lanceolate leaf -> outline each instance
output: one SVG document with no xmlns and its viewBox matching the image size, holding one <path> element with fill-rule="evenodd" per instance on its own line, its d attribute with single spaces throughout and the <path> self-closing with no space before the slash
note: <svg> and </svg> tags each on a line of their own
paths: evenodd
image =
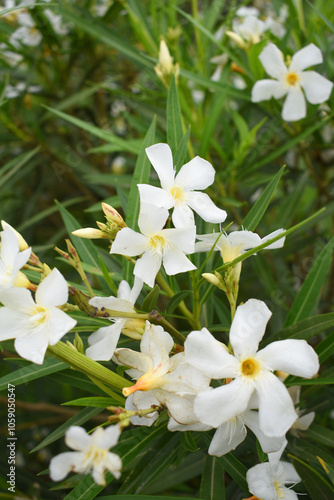
<svg viewBox="0 0 334 500">
<path fill-rule="evenodd" d="M 264 214 L 276 189 L 285 167 L 283 166 L 270 182 L 245 218 L 242 224 L 244 228 L 250 231 L 254 231 Z"/>
<path fill-rule="evenodd" d="M 174 75 L 172 77 L 168 93 L 167 104 L 167 142 L 171 149 L 174 156 L 176 155 L 177 148 L 183 137 L 183 129 L 181 111 L 178 96 L 177 88 Z"/>
<path fill-rule="evenodd" d="M 182 139 L 179 143 L 177 148 L 176 153 L 174 156 L 174 165 L 176 169 L 177 172 L 184 163 L 184 160 L 186 155 L 190 133 L 190 126 L 189 126 Z"/>
<path fill-rule="evenodd" d="M 334 245 L 334 236 L 322 250 L 316 259 L 309 273 L 297 295 L 294 301 L 286 319 L 285 326 L 288 326 L 298 321 L 308 317 L 310 313 L 314 308 L 320 298 L 321 288 L 327 276 L 332 257 Z"/>
<path fill-rule="evenodd" d="M 42 365 L 30 364 L 11 373 L 5 376 L 0 379 L 0 390 L 7 389 L 9 383 L 17 386 L 27 382 L 46 376 L 52 373 L 58 372 L 64 370 L 69 367 L 64 363 L 55 359 L 46 359 Z"/>
<path fill-rule="evenodd" d="M 205 461 L 201 481 L 200 494 L 200 498 L 206 500 L 225 500 L 225 493 L 224 472 L 223 468 L 217 457 L 207 455 Z"/>
<path fill-rule="evenodd" d="M 292 462 L 301 478 L 303 483 L 307 490 L 312 500 L 328 500 L 334 497 L 334 488 L 314 469 L 309 465 L 300 459 L 296 457 L 291 456 Z"/>
</svg>

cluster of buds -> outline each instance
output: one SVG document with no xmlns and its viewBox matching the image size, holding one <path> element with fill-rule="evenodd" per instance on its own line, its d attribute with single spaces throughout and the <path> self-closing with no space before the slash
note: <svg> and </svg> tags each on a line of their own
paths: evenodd
<svg viewBox="0 0 334 500">
<path fill-rule="evenodd" d="M 159 78 L 167 88 L 169 87 L 172 75 L 174 74 L 177 82 L 179 74 L 179 64 L 177 63 L 174 64 L 174 60 L 170 53 L 166 43 L 163 39 L 160 43 L 159 56 L 159 60 L 158 64 L 154 68 L 156 73 Z"/>
<path fill-rule="evenodd" d="M 106 219 L 106 223 L 102 223 L 98 221 L 95 222 L 100 229 L 92 228 L 85 228 L 76 230 L 71 233 L 74 235 L 82 238 L 93 239 L 108 239 L 112 241 L 114 240 L 119 230 L 126 227 L 126 224 L 120 214 L 112 207 L 106 203 L 102 202 L 102 209 L 105 215 Z"/>
</svg>

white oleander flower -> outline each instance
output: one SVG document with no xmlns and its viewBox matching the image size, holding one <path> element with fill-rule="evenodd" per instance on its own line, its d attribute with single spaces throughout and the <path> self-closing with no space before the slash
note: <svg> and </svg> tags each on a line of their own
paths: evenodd
<svg viewBox="0 0 334 500">
<path fill-rule="evenodd" d="M 57 307 L 67 302 L 68 296 L 68 286 L 66 280 L 56 268 L 38 285 L 35 296 L 36 303 L 28 289 L 12 288 L 0 293 L 0 300 L 4 305 L 0 310 L 0 341 L 15 339 L 14 346 L 17 352 L 21 357 L 38 364 L 42 364 L 48 345 L 54 345 L 69 331 L 76 325 L 76 321 Z"/>
<path fill-rule="evenodd" d="M 218 223 L 225 221 L 227 215 L 225 211 L 216 207 L 207 194 L 197 191 L 205 189 L 214 182 L 215 170 L 209 162 L 197 156 L 183 166 L 175 176 L 172 153 L 170 147 L 166 144 L 158 143 L 146 149 L 146 153 L 156 172 L 161 182 L 161 188 L 143 184 L 138 185 L 140 196 L 142 202 L 149 203 L 162 208 L 169 209 L 174 208 L 172 218 L 175 228 L 194 226 L 194 216 L 192 209 L 207 222 Z"/>
<path fill-rule="evenodd" d="M 141 208 L 138 220 L 138 225 L 142 235 L 127 227 L 122 229 L 118 232 L 112 245 L 110 253 L 114 253 L 132 257 L 133 256 L 142 255 L 136 262 L 134 269 L 134 275 L 140 278 L 145 283 L 153 288 L 155 278 L 162 264 L 167 274 L 172 275 L 196 269 L 192 262 L 187 258 L 185 254 L 189 254 L 194 252 L 195 234 L 196 230 L 195 226 L 183 228 L 177 228 L 163 229 L 168 217 L 168 209 L 144 203 L 141 203 Z"/>
<path fill-rule="evenodd" d="M 141 339 L 141 334 L 136 332 L 136 328 L 142 332 L 145 325 L 144 320 L 138 320 L 122 318 L 110 317 L 110 321 L 114 321 L 112 325 L 105 327 L 101 327 L 88 337 L 88 342 L 90 346 L 86 351 L 86 355 L 93 360 L 105 361 L 109 361 L 113 355 L 122 330 L 124 329 L 127 335 L 137 339 Z M 134 305 L 141 291 L 143 283 L 139 278 L 135 277 L 134 285 L 131 291 L 129 284 L 125 280 L 121 281 L 118 290 L 117 298 L 112 296 L 108 297 L 93 297 L 89 302 L 89 304 L 100 309 L 103 307 L 113 310 L 125 312 L 135 313 Z"/>
<path fill-rule="evenodd" d="M 249 469 L 246 475 L 249 491 L 258 498 L 262 500 L 298 500 L 298 496 L 290 487 L 298 483 L 302 480 L 297 473 L 293 465 L 289 463 L 279 460 L 285 447 L 283 446 L 277 453 L 268 453 L 269 462 L 259 464 Z M 286 485 L 292 485 L 287 488 Z"/>
<path fill-rule="evenodd" d="M 20 82 L 15 85 L 7 85 L 5 91 L 5 97 L 8 99 L 17 97 L 24 92 L 25 93 L 31 93 L 29 94 L 37 93 L 41 91 L 41 87 L 37 85 L 32 85 L 27 87 L 25 83 L 24 82 Z"/>
<path fill-rule="evenodd" d="M 266 79 L 256 82 L 252 90 L 252 102 L 259 102 L 273 98 L 278 99 L 287 96 L 283 105 L 282 116 L 285 121 L 294 121 L 302 119 L 306 116 L 306 104 L 304 92 L 307 100 L 312 104 L 319 104 L 324 102 L 329 99 L 334 84 L 319 74 L 313 71 L 303 71 L 308 67 L 319 64 L 323 61 L 321 50 L 312 43 L 295 53 L 288 67 L 285 65 L 281 51 L 274 44 L 270 43 L 261 52 L 259 58 L 266 71 L 274 80 Z"/>
<path fill-rule="evenodd" d="M 126 373 L 137 381 L 133 386 L 124 388 L 123 393 L 128 399 L 125 409 L 144 409 L 154 405 L 158 406 L 162 404 L 166 406 L 170 415 L 180 424 L 192 424 L 199 421 L 193 410 L 194 396 L 200 391 L 205 389 L 209 386 L 210 378 L 185 361 L 184 351 L 170 356 L 174 343 L 172 337 L 159 326 L 153 326 L 148 321 L 140 345 L 141 352 L 137 352 L 130 349 L 116 349 L 114 357 L 117 363 L 123 365 L 131 367 Z M 131 422 L 140 425 L 151 425 L 158 416 L 156 413 L 141 417 L 132 417 Z"/>
<path fill-rule="evenodd" d="M 107 469 L 116 479 L 120 479 L 122 464 L 121 458 L 117 454 L 107 451 L 116 445 L 120 436 L 121 430 L 119 425 L 112 425 L 105 429 L 99 426 L 90 436 L 83 428 L 76 426 L 72 426 L 66 431 L 65 438 L 66 445 L 75 450 L 74 452 L 64 452 L 51 459 L 49 468 L 50 476 L 53 481 L 61 481 L 72 471 L 78 473 L 82 473 L 87 474 L 91 472 L 94 481 L 103 487 L 106 483 L 104 476 Z"/>
<path fill-rule="evenodd" d="M 318 356 L 313 349 L 306 341 L 291 339 L 274 342 L 258 352 L 258 345 L 265 332 L 266 325 L 272 313 L 263 301 L 251 299 L 237 308 L 230 332 L 230 341 L 234 354 L 229 354 L 226 346 L 214 338 L 206 328 L 190 333 L 185 342 L 185 360 L 213 379 L 233 379 L 231 382 L 214 389 L 210 388 L 197 396 L 194 403 L 195 412 L 201 422 L 217 427 L 240 414 L 246 410 L 252 396 L 257 395 L 258 401 L 260 430 L 269 437 L 283 436 L 297 418 L 292 400 L 285 385 L 272 373 L 278 369 L 294 375 L 310 378 L 316 374 L 319 368 Z"/>
<path fill-rule="evenodd" d="M 19 49 L 21 45 L 32 47 L 38 46 L 42 40 L 42 35 L 37 29 L 34 22 L 33 18 L 26 12 L 22 12 L 20 11 L 17 15 L 17 19 L 20 27 L 13 32 L 9 38 L 9 42 L 15 47 Z"/>
<path fill-rule="evenodd" d="M 1 238 L 0 251 L 0 292 L 8 289 L 12 287 L 24 287 L 29 285 L 29 281 L 20 270 L 27 262 L 29 260 L 31 253 L 31 248 L 27 248 L 20 252 L 18 239 L 13 229 L 8 224 L 0 234 Z"/>
</svg>

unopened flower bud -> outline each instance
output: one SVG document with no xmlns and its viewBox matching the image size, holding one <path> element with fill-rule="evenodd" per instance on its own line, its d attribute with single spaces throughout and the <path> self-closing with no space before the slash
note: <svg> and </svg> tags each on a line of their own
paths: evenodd
<svg viewBox="0 0 334 500">
<path fill-rule="evenodd" d="M 179 67 L 178 63 L 174 64 L 173 58 L 170 54 L 169 50 L 165 41 L 161 40 L 160 44 L 159 55 L 159 62 L 154 68 L 157 75 L 167 87 L 169 86 L 171 77 L 174 73 L 176 81 L 178 79 L 179 71 Z"/>
<path fill-rule="evenodd" d="M 20 252 L 21 251 L 22 251 L 28 248 L 29 248 L 29 246 L 20 233 L 18 232 L 11 226 L 3 220 L 1 220 L 1 224 L 3 229 L 5 230 L 5 228 L 10 228 L 15 235 L 16 235 L 19 245 Z"/>
<path fill-rule="evenodd" d="M 219 273 L 215 272 L 215 274 L 209 273 L 203 273 L 202 276 L 205 279 L 210 283 L 216 286 L 220 289 L 224 291 L 226 291 L 226 287 L 222 276 Z"/>
<path fill-rule="evenodd" d="M 25 274 L 20 271 L 19 271 L 17 275 L 13 284 L 14 287 L 17 287 L 30 289 L 32 285 L 30 281 L 26 276 Z"/>
<path fill-rule="evenodd" d="M 95 228 L 84 228 L 73 231 L 72 234 L 79 237 L 89 239 L 99 239 L 103 238 L 105 239 L 109 239 L 109 235 L 108 235 L 100 230 Z"/>
<path fill-rule="evenodd" d="M 104 213 L 108 223 L 116 223 L 119 228 L 123 228 L 126 227 L 126 223 L 124 221 L 122 217 L 115 208 L 106 203 L 102 202 L 102 209 Z"/>
<path fill-rule="evenodd" d="M 145 321 L 141 319 L 131 319 L 127 321 L 122 329 L 122 334 L 126 335 L 127 336 L 136 340 L 141 340 L 143 334 L 145 330 Z"/>
<path fill-rule="evenodd" d="M 227 36 L 239 47 L 243 49 L 247 49 L 247 45 L 242 37 L 238 34 L 232 31 L 226 31 Z"/>
</svg>

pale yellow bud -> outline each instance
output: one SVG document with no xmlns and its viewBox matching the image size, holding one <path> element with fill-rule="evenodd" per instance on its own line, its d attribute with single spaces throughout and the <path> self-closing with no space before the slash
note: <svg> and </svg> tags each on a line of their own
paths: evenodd
<svg viewBox="0 0 334 500">
<path fill-rule="evenodd" d="M 126 335 L 127 336 L 136 340 L 141 340 L 143 334 L 145 330 L 145 321 L 141 319 L 131 319 L 127 321 L 122 329 L 122 334 Z"/>
<path fill-rule="evenodd" d="M 226 287 L 224 281 L 222 277 L 219 273 L 215 272 L 215 274 L 209 273 L 203 273 L 202 276 L 205 279 L 210 283 L 222 290 L 226 291 Z"/>
<path fill-rule="evenodd" d="M 13 231 L 16 236 L 18 240 L 19 245 L 19 249 L 22 251 L 28 248 L 29 248 L 29 246 L 19 232 L 18 232 L 11 226 L 3 220 L 1 220 L 1 224 L 4 231 L 6 229 L 4 228 L 9 228 Z"/>
<path fill-rule="evenodd" d="M 238 34 L 232 31 L 226 31 L 227 36 L 238 46 L 243 49 L 247 49 L 247 45 L 242 37 Z"/>
<path fill-rule="evenodd" d="M 20 271 L 19 271 L 14 281 L 13 286 L 16 287 L 27 288 L 28 290 L 31 286 L 31 283 L 24 273 L 23 273 Z"/>
<path fill-rule="evenodd" d="M 123 228 L 126 227 L 126 223 L 124 221 L 122 217 L 118 212 L 118 211 L 108 204 L 103 202 L 102 203 L 102 209 L 108 222 L 111 223 L 116 223 L 116 224 L 119 228 Z"/>
<path fill-rule="evenodd" d="M 170 54 L 169 50 L 165 41 L 161 40 L 160 44 L 159 55 L 159 63 L 161 71 L 166 74 L 171 74 L 173 71 L 174 67 L 173 62 L 173 58 Z"/>
<path fill-rule="evenodd" d="M 72 234 L 79 237 L 89 239 L 99 239 L 104 238 L 108 240 L 109 236 L 100 230 L 95 228 L 84 228 L 73 231 Z"/>
</svg>

